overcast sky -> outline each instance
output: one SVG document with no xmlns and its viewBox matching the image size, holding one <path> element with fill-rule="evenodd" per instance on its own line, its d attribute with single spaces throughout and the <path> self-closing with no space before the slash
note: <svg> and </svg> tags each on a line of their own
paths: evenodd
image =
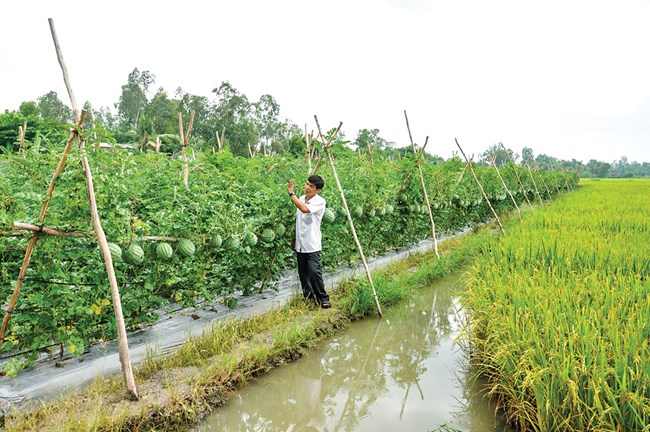
<svg viewBox="0 0 650 432">
<path fill-rule="evenodd" d="M 281 106 L 280 115 L 311 131 L 315 129 L 314 114 L 324 129 L 336 127 L 340 120 L 347 138 L 353 140 L 361 128 L 378 128 L 382 137 L 403 147 L 409 143 L 404 114 L 406 109 L 415 141 L 421 144 L 429 137 L 428 151 L 448 158 L 456 150 L 455 137 L 467 154 L 478 154 L 499 141 L 520 154 L 523 147 L 531 147 L 536 155 L 545 154 L 564 159 L 615 161 L 626 155 L 629 161 L 650 162 L 650 0 L 511 0 L 310 0 L 150 1 L 4 1 L 0 7 L 0 111 L 17 110 L 21 102 L 35 99 L 53 89 L 65 103 L 69 103 L 47 21 L 53 19 L 78 104 L 88 100 L 96 107 L 115 105 L 132 69 L 148 70 L 157 77 L 155 85 L 173 95 L 178 86 L 189 93 L 212 98 L 212 90 L 226 80 L 252 101 L 270 93 Z"/>
</svg>

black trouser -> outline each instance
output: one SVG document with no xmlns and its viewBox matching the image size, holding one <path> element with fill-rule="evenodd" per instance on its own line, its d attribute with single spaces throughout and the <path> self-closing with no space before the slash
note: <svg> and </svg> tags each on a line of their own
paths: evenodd
<svg viewBox="0 0 650 432">
<path fill-rule="evenodd" d="M 297 252 L 298 271 L 303 293 L 305 299 L 310 299 L 316 301 L 320 304 L 325 302 L 329 302 L 329 297 L 325 290 L 320 264 L 320 250 L 319 252 L 303 253 Z"/>
</svg>

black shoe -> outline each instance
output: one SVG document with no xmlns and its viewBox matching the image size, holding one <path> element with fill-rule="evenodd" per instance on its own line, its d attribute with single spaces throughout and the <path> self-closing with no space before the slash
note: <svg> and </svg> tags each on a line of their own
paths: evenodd
<svg viewBox="0 0 650 432">
<path fill-rule="evenodd" d="M 321 304 L 321 308 L 326 309 L 327 309 L 331 308 L 331 304 L 327 301 L 326 301 Z"/>
</svg>

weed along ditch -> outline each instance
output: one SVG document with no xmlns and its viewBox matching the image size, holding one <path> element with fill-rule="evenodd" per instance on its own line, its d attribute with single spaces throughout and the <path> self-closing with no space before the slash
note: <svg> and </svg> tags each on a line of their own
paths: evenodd
<svg viewBox="0 0 650 432">
<path fill-rule="evenodd" d="M 463 270 L 458 271 L 417 289 L 411 295 L 384 311 L 384 319 L 370 318 L 352 322 L 349 327 L 319 343 L 294 362 L 273 370 L 237 391 L 225 405 L 217 409 L 192 432 L 231 431 L 471 431 L 477 432 L 510 431 L 503 420 L 495 416 L 496 407 L 484 396 L 483 382 L 474 377 L 469 364 L 467 346 L 459 340 L 465 319 L 457 295 L 463 288 Z"/>
</svg>

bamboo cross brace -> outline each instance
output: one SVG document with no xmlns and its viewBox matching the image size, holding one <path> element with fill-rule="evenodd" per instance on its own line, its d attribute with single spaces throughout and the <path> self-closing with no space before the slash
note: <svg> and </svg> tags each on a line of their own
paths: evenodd
<svg viewBox="0 0 650 432">
<path fill-rule="evenodd" d="M 525 164 L 529 173 L 531 180 L 532 181 L 535 188 L 536 194 L 539 200 L 540 204 L 543 204 L 543 201 L 540 194 L 535 181 L 530 167 L 528 161 L 526 161 L 526 164 Z"/>
<path fill-rule="evenodd" d="M 18 231 L 31 231 L 48 235 L 53 236 L 61 237 L 84 238 L 88 238 L 90 235 L 82 233 L 61 231 L 57 229 L 46 227 L 42 225 L 36 225 L 27 223 L 17 222 L 13 222 L 12 229 Z"/>
<path fill-rule="evenodd" d="M 334 132 L 323 146 L 324 148 L 328 148 L 337 135 L 342 125 L 342 121 L 341 123 L 340 121 L 338 126 Z M 323 152 L 321 151 L 319 155 L 319 157 L 315 166 L 311 174 L 316 174 L 318 168 L 323 158 Z M 325 138 L 323 136 L 316 116 L 314 116 L 316 120 L 317 126 L 319 131 L 319 135 L 323 141 L 324 142 L 325 142 Z"/>
<path fill-rule="evenodd" d="M 505 232 L 499 217 L 494 209 L 491 204 L 484 190 L 473 169 L 473 165 L 469 165 L 470 171 L 476 182 L 477 183 L 484 198 L 492 212 L 499 226 L 502 233 L 505 234 Z M 470 161 L 467 157 L 459 144 L 457 139 L 454 139 L 457 145 L 466 161 Z"/>
<path fill-rule="evenodd" d="M 119 357 L 122 367 L 123 376 L 127 389 L 127 397 L 134 400 L 139 399 L 135 384 L 130 357 L 127 337 L 119 290 L 110 251 L 106 237 L 102 227 L 96 202 L 92 174 L 87 157 L 84 155 L 81 160 L 82 165 L 86 179 L 87 190 L 89 196 L 90 210 L 93 226 L 104 260 L 112 298 L 118 336 L 118 343 Z M 73 112 L 80 128 L 82 127 L 85 110 L 79 117 L 74 95 L 68 79 L 67 72 L 54 27 L 53 19 L 49 18 L 50 28 L 68 92 L 70 96 Z M 78 133 L 75 138 L 79 140 L 80 149 L 83 149 L 84 141 Z"/>
<path fill-rule="evenodd" d="M 460 182 L 461 182 L 468 167 L 469 166 L 470 166 L 473 161 L 474 155 L 471 155 L 468 162 L 467 160 L 466 163 L 454 187 L 454 189 L 459 186 Z"/>
<path fill-rule="evenodd" d="M 341 197 L 342 202 L 354 240 L 359 252 L 369 284 L 371 288 L 375 304 L 380 318 L 383 317 L 379 301 L 368 265 L 361 245 L 357 235 L 356 231 L 346 199 L 343 189 L 337 174 L 333 158 L 329 146 L 330 140 L 323 150 L 327 153 L 328 159 L 333 176 Z M 322 132 L 316 115 L 314 116 L 318 128 L 319 134 L 322 138 Z M 341 128 L 342 122 L 340 122 L 337 131 Z"/>
<path fill-rule="evenodd" d="M 521 212 L 519 207 L 515 199 L 504 180 L 499 171 L 498 166 L 497 168 L 495 161 L 497 156 L 493 156 L 491 160 L 491 164 L 494 168 L 504 188 L 511 199 L 518 213 L 518 216 L 520 220 L 521 218 Z"/>
<path fill-rule="evenodd" d="M 404 109 L 404 113 L 408 132 L 413 152 L 416 158 L 416 164 L 418 168 L 421 185 L 431 225 L 432 237 L 434 243 L 434 247 L 435 253 L 438 259 L 440 259 L 437 240 L 435 230 L 435 225 L 428 195 L 425 184 L 424 177 L 420 160 L 420 156 L 417 151 L 414 144 L 406 111 Z M 428 136 L 427 136 L 424 144 L 421 151 L 421 155 L 423 153 L 424 149 L 428 143 Z"/>
<path fill-rule="evenodd" d="M 503 149 L 512 165 L 515 176 L 520 186 L 521 190 L 522 193 L 529 206 L 533 206 L 527 196 L 527 194 L 524 187 L 518 172 L 516 169 L 516 165 L 514 161 L 510 156 L 510 155 L 504 145 L 501 142 L 501 146 Z"/>
</svg>

